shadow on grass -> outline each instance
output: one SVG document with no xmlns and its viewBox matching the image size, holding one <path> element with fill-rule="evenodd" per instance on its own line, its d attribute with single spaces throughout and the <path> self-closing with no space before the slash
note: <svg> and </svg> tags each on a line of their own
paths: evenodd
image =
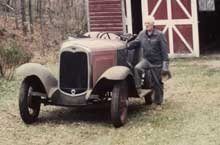
<svg viewBox="0 0 220 145">
<path fill-rule="evenodd" d="M 110 118 L 109 111 L 110 113 L 109 105 L 105 105 L 101 106 L 91 106 L 87 107 L 71 108 L 58 108 L 58 107 L 50 111 L 51 110 L 44 111 L 40 117 L 38 122 L 41 123 L 63 124 L 81 123 L 83 122 L 96 123 L 100 122 L 101 123 L 108 123 L 110 122 Z"/>
<path fill-rule="evenodd" d="M 111 125 L 110 106 L 110 104 L 106 104 L 104 105 L 100 105 L 96 106 L 96 105 L 78 108 L 58 108 L 58 107 L 51 110 L 45 110 L 44 108 L 40 115 L 38 120 L 37 125 L 45 123 L 56 124 L 70 124 L 74 123 L 78 124 L 83 123 L 94 124 L 98 124 L 102 125 L 107 126 Z M 140 102 L 138 103 L 133 103 L 129 104 L 128 113 L 128 120 L 132 120 L 134 117 L 139 116 L 144 112 L 148 111 L 147 107 L 142 103 L 144 102 Z"/>
<path fill-rule="evenodd" d="M 57 107 L 50 110 L 48 109 L 43 109 L 40 114 L 39 119 L 36 125 L 44 124 L 45 123 L 49 123 L 50 125 L 69 124 L 74 124 L 79 125 L 83 123 L 94 125 L 94 124 L 100 126 L 108 126 L 106 127 L 112 126 L 111 118 L 110 113 L 110 102 L 109 104 L 101 105 L 96 105 L 78 108 L 59 108 Z M 128 110 L 127 123 L 130 124 L 131 122 L 135 122 L 135 124 L 138 124 L 142 122 L 147 122 L 145 121 L 151 120 L 151 118 L 164 112 L 158 112 L 154 113 L 152 109 L 150 109 L 150 106 L 147 106 L 141 101 L 130 102 Z M 164 107 L 165 110 L 171 109 L 172 105 L 169 104 L 171 103 L 167 103 Z"/>
</svg>

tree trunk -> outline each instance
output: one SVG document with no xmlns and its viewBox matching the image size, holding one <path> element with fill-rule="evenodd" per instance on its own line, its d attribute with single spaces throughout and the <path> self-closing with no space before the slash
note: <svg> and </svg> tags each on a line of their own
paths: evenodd
<svg viewBox="0 0 220 145">
<path fill-rule="evenodd" d="M 39 0 L 35 0 L 35 6 L 36 4 L 35 8 L 36 6 L 36 13 L 38 18 L 39 16 Z"/>
<path fill-rule="evenodd" d="M 11 2 L 11 0 L 7 0 L 7 5 L 10 6 Z M 6 10 L 8 12 L 10 12 L 10 8 L 7 7 Z"/>
<path fill-rule="evenodd" d="M 16 29 L 19 29 L 18 18 L 18 11 L 17 0 L 14 1 L 15 7 L 15 19 Z"/>
<path fill-rule="evenodd" d="M 25 5 L 25 0 L 21 0 L 21 11 L 22 21 L 23 33 L 26 37 L 27 33 L 27 25 L 26 18 Z"/>
<path fill-rule="evenodd" d="M 40 27 L 42 33 L 43 30 L 43 24 L 42 11 L 42 0 L 39 0 L 39 11 L 40 23 Z"/>
<path fill-rule="evenodd" d="M 32 8 L 32 2 L 31 1 L 33 0 L 29 0 L 29 14 L 30 28 L 31 34 L 35 33 L 34 32 L 33 23 Z"/>
<path fill-rule="evenodd" d="M 0 78 L 3 77 L 4 77 L 3 70 L 1 64 L 0 65 Z"/>
</svg>

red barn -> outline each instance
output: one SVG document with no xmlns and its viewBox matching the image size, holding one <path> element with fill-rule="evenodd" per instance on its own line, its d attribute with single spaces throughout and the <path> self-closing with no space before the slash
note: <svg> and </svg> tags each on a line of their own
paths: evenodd
<svg viewBox="0 0 220 145">
<path fill-rule="evenodd" d="M 169 52 L 171 57 L 191 57 L 196 56 L 197 58 L 200 54 L 200 51 L 204 51 L 213 43 L 218 41 L 220 35 L 219 30 L 219 24 L 218 19 L 220 18 L 220 14 L 219 10 L 220 5 L 219 0 L 88 0 L 88 25 L 89 31 L 106 31 L 110 32 L 137 33 L 144 28 L 144 20 L 147 15 L 151 15 L 155 17 L 156 21 L 156 27 L 162 30 L 166 34 L 169 45 Z"/>
</svg>

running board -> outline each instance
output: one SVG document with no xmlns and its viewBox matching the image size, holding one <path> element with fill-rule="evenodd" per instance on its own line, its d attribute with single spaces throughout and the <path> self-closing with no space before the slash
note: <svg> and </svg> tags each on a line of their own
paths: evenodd
<svg viewBox="0 0 220 145">
<path fill-rule="evenodd" d="M 39 96 L 45 98 L 47 98 L 47 95 L 45 93 L 37 92 L 31 92 L 31 96 Z"/>
<path fill-rule="evenodd" d="M 140 97 L 144 97 L 153 91 L 150 89 L 141 89 L 139 95 Z"/>
</svg>

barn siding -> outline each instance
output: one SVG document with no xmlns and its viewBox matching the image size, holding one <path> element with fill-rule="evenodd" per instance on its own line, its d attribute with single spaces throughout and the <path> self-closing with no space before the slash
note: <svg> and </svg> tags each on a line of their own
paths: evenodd
<svg viewBox="0 0 220 145">
<path fill-rule="evenodd" d="M 88 0 L 89 7 L 88 5 L 89 11 L 89 26 L 90 31 L 100 31 L 117 32 L 122 32 L 123 30 L 122 13 L 121 4 L 121 0 Z"/>
</svg>

